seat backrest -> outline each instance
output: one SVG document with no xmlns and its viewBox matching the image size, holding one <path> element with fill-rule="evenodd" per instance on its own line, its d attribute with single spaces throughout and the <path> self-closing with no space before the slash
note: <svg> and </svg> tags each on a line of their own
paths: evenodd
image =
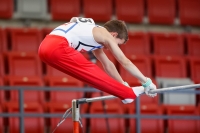
<svg viewBox="0 0 200 133">
<path fill-rule="evenodd" d="M 35 132 L 39 133 L 43 133 L 45 128 L 45 125 L 44 118 L 40 117 L 26 117 L 25 116 L 24 121 L 25 132 L 33 133 Z M 12 117 L 8 119 L 9 123 L 9 129 L 10 133 L 20 133 L 20 127 L 19 118 L 13 117 Z M 24 105 L 24 111 L 28 113 L 40 113 L 44 112 L 42 110 L 42 106 L 39 106 L 35 104 L 31 104 L 27 105 Z M 14 105 L 10 105 L 8 109 L 8 112 L 11 113 L 18 113 L 19 109 L 19 106 L 15 103 Z"/>
<path fill-rule="evenodd" d="M 176 15 L 176 0 L 161 0 L 163 1 L 157 0 L 147 0 L 147 10 L 149 22 L 152 24 L 174 24 L 174 20 Z"/>
<path fill-rule="evenodd" d="M 5 68 L 4 63 L 5 65 L 3 58 L 3 57 L 0 53 L 0 77 L 5 75 L 5 71 L 4 66 Z"/>
<path fill-rule="evenodd" d="M 80 5 L 80 0 L 66 0 L 68 1 L 64 0 L 51 0 L 51 4 L 50 4 L 52 19 L 55 20 L 69 20 L 73 17 L 71 16 L 79 16 L 81 8 Z"/>
<path fill-rule="evenodd" d="M 4 94 L 5 91 L 4 90 L 0 90 L 0 106 L 5 100 L 5 92 Z M 0 87 L 3 86 L 4 86 L 3 78 L 0 76 Z"/>
<path fill-rule="evenodd" d="M 128 56 L 129 59 L 144 75 L 150 77 L 151 79 L 152 75 L 152 65 L 151 58 L 150 58 L 146 56 L 138 55 L 139 56 L 135 55 L 131 55 L 133 56 Z M 120 65 L 119 67 L 119 71 L 123 79 L 126 81 L 130 80 L 131 77 L 134 77 Z M 147 66 L 149 67 L 146 67 Z"/>
<path fill-rule="evenodd" d="M 168 126 L 169 132 L 173 132 L 186 133 L 188 132 L 195 133 L 199 132 L 199 121 L 197 120 L 192 120 L 176 119 L 169 119 L 168 122 Z M 178 105 L 176 106 L 167 106 L 167 114 L 170 115 L 182 115 L 187 116 L 194 115 L 198 117 L 199 117 L 199 115 L 196 107 L 194 106 L 180 106 L 182 105 L 178 106 Z"/>
<path fill-rule="evenodd" d="M 8 49 L 7 44 L 7 37 L 6 30 L 0 27 L 0 53 L 5 52 L 7 52 Z"/>
<path fill-rule="evenodd" d="M 12 0 L 1 0 L 0 3 L 0 18 L 7 19 L 11 19 L 14 11 L 14 1 Z"/>
<path fill-rule="evenodd" d="M 9 86 L 14 86 L 31 87 L 42 87 L 43 85 L 43 81 L 39 78 L 41 77 L 21 77 L 23 78 L 17 77 L 9 77 L 8 83 L 9 81 Z M 44 103 L 44 93 L 43 91 L 31 90 L 24 90 L 24 101 L 27 102 L 33 102 L 40 103 L 38 104 Z M 10 91 L 10 101 L 15 102 L 17 102 L 19 99 L 19 95 L 17 90 L 14 90 Z"/>
<path fill-rule="evenodd" d="M 13 52 L 8 54 L 9 73 L 9 75 L 18 76 L 42 76 L 42 68 L 41 61 L 39 59 L 38 55 L 34 53 L 17 52 Z"/>
<path fill-rule="evenodd" d="M 81 81 L 68 75 L 64 77 L 55 77 L 47 78 L 48 85 L 51 87 L 75 87 L 79 88 L 80 87 L 84 87 L 84 83 Z"/>
<path fill-rule="evenodd" d="M 155 56 L 154 58 L 155 72 L 155 76 L 158 77 L 175 78 L 186 78 L 187 76 L 186 66 L 186 62 L 184 58 L 180 57 L 168 56 Z"/>
<path fill-rule="evenodd" d="M 38 48 L 42 40 L 42 34 L 40 30 L 36 28 L 10 28 L 9 31 L 11 39 L 11 49 L 12 51 L 27 52 L 33 52 L 37 53 L 38 52 Z"/>
<path fill-rule="evenodd" d="M 113 11 L 113 7 L 112 0 L 100 0 L 102 1 L 96 0 L 83 0 L 83 4 L 84 10 L 83 8 L 83 13 L 86 18 L 93 18 L 95 22 L 102 22 L 109 21 L 111 18 Z"/>
<path fill-rule="evenodd" d="M 0 86 L 3 86 L 3 79 L 4 78 L 0 77 Z"/>
<path fill-rule="evenodd" d="M 189 60 L 190 64 L 189 62 L 190 66 L 190 74 L 191 78 L 193 81 L 198 83 L 199 81 L 200 83 L 200 70 L 199 72 L 200 68 L 200 61 L 199 57 L 193 57 L 189 58 Z"/>
<path fill-rule="evenodd" d="M 48 65 L 47 66 L 47 70 L 46 74 L 47 76 L 60 77 L 65 77 L 68 75 L 64 73 Z"/>
<path fill-rule="evenodd" d="M 70 87 L 83 87 L 84 85 L 85 84 L 81 81 L 73 77 L 58 70 L 48 65 L 47 64 L 47 68 L 46 79 L 47 81 L 49 86 L 54 87 L 67 87 L 65 86 Z"/>
<path fill-rule="evenodd" d="M 151 51 L 150 41 L 150 37 L 148 33 L 140 32 L 133 32 L 129 31 L 129 39 L 125 45 L 122 45 L 120 46 L 122 50 L 126 56 L 137 55 L 150 55 Z"/>
<path fill-rule="evenodd" d="M 200 57 L 200 51 L 199 53 L 200 47 L 200 34 L 187 34 L 186 37 L 187 46 L 188 50 L 188 55 L 191 56 L 195 56 Z"/>
<path fill-rule="evenodd" d="M 183 41 L 183 36 L 175 33 L 153 33 L 153 40 L 154 54 L 159 55 L 167 55 L 174 56 L 172 55 L 183 56 L 185 53 L 185 47 Z"/>
<path fill-rule="evenodd" d="M 179 17 L 181 25 L 187 25 L 200 26 L 200 7 L 199 9 L 200 5 L 200 1 L 198 0 L 178 0 Z"/>
<path fill-rule="evenodd" d="M 163 133 L 164 131 L 164 120 L 160 119 L 143 119 L 145 118 L 141 119 L 141 131 L 144 133 Z M 162 110 L 158 105 L 152 104 L 153 105 L 149 104 L 150 105 L 142 105 L 141 108 L 141 112 L 142 114 L 151 115 L 162 115 Z M 130 121 L 130 133 L 136 133 L 136 125 L 135 127 L 136 123 L 136 120 L 134 119 L 129 119 Z M 129 113 L 131 114 L 135 114 L 135 108 L 129 108 L 131 109 Z"/>
<path fill-rule="evenodd" d="M 116 0 L 114 1 L 115 3 L 115 10 L 117 18 L 117 19 L 127 21 L 125 22 L 138 23 L 142 23 L 143 21 L 144 14 L 145 10 L 144 9 L 145 7 L 144 0 L 126 0 L 126 2 L 125 2 L 122 0 Z"/>
<path fill-rule="evenodd" d="M 106 120 L 105 118 L 93 118 L 91 119 L 90 120 L 91 128 L 91 132 L 93 133 L 97 133 L 108 132 L 108 127 L 109 125 L 110 132 L 115 133 L 124 133 L 125 131 L 124 125 L 125 127 L 124 119 L 116 118 L 110 118 Z M 124 112 L 119 104 L 114 104 L 107 106 L 107 104 L 105 104 L 106 114 L 121 114 Z M 104 114 L 104 108 L 102 103 L 101 102 L 97 102 L 97 103 L 91 105 L 90 113 L 93 114 Z M 100 123 L 102 124 L 99 124 Z"/>
</svg>

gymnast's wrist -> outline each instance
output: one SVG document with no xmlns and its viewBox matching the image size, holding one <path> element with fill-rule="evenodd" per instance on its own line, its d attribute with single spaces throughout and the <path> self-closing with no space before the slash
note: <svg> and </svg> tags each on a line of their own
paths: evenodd
<svg viewBox="0 0 200 133">
<path fill-rule="evenodd" d="M 152 80 L 149 78 L 148 77 L 145 83 L 142 83 L 142 86 L 145 88 L 151 85 L 149 84 L 152 84 Z"/>
</svg>

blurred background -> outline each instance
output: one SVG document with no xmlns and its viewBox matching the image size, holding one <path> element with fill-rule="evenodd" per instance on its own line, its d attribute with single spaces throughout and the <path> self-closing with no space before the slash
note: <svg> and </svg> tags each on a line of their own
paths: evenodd
<svg viewBox="0 0 200 133">
<path fill-rule="evenodd" d="M 14 87 L 19 86 L 24 90 L 24 109 L 25 113 L 33 112 L 36 113 L 64 113 L 71 105 L 71 100 L 76 98 L 101 96 L 109 94 L 97 92 L 65 91 L 44 91 L 43 88 L 53 88 L 57 87 L 68 88 L 80 88 L 83 90 L 90 86 L 74 78 L 56 70 L 45 64 L 39 59 L 37 52 L 39 46 L 44 37 L 59 25 L 68 22 L 73 16 L 91 18 L 98 24 L 102 25 L 107 21 L 113 19 L 119 19 L 126 22 L 129 32 L 129 41 L 120 47 L 125 54 L 142 72 L 145 76 L 150 77 L 159 88 L 200 83 L 200 0 L 0 0 L 0 99 L 0 113 L 15 113 L 19 112 L 18 102 L 19 98 L 17 90 L 5 90 L 4 87 Z M 155 98 L 150 98 L 144 95 L 140 96 L 140 113 L 159 116 L 166 115 L 173 115 L 196 116 L 199 120 L 171 119 L 141 119 L 141 133 L 200 133 L 200 93 L 192 93 L 197 89 L 190 89 L 189 93 L 168 93 L 160 94 Z M 85 133 L 139 133 L 136 129 L 136 119 L 132 118 L 82 118 Z M 136 110 L 135 102 L 124 106 L 119 99 L 102 102 L 97 102 L 81 107 L 81 114 L 124 114 L 128 115 L 135 114 Z M 24 121 L 25 133 L 51 133 L 61 118 L 25 117 Z M 16 133 L 20 132 L 20 125 L 18 117 L 0 117 L 0 133 Z M 128 82 L 130 86 L 140 86 L 138 80 L 128 74 L 109 52 L 110 51 L 104 51 L 116 66 L 123 79 Z M 56 131 L 56 133 L 72 133 L 72 122 L 69 117 Z M 92 61 L 102 68 L 101 64 L 95 59 L 91 53 L 82 53 L 86 58 Z M 41 88 L 41 91 L 27 90 L 29 87 Z"/>
</svg>

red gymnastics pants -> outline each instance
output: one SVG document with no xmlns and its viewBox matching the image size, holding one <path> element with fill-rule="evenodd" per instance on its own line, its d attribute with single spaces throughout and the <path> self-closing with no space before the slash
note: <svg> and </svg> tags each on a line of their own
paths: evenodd
<svg viewBox="0 0 200 133">
<path fill-rule="evenodd" d="M 42 61 L 51 66 L 55 68 L 84 82 L 89 84 L 93 87 L 100 90 L 116 96 L 122 100 L 127 99 L 135 99 L 136 97 L 131 87 L 127 87 L 106 74 L 106 73 L 93 63 L 89 61 L 80 53 L 71 47 L 70 47 L 66 38 L 60 36 L 52 35 L 47 35 L 40 45 L 38 53 Z"/>
</svg>

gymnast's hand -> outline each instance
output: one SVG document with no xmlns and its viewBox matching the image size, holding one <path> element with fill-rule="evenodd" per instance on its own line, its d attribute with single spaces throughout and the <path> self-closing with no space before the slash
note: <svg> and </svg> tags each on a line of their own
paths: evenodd
<svg viewBox="0 0 200 133">
<path fill-rule="evenodd" d="M 151 96 L 149 97 L 153 97 L 157 96 L 157 93 L 152 94 L 148 92 L 151 90 L 155 90 L 156 88 L 157 90 L 156 85 L 155 86 L 150 78 L 147 78 L 147 79 L 146 83 L 142 84 L 143 88 L 144 87 L 146 95 Z"/>
</svg>

